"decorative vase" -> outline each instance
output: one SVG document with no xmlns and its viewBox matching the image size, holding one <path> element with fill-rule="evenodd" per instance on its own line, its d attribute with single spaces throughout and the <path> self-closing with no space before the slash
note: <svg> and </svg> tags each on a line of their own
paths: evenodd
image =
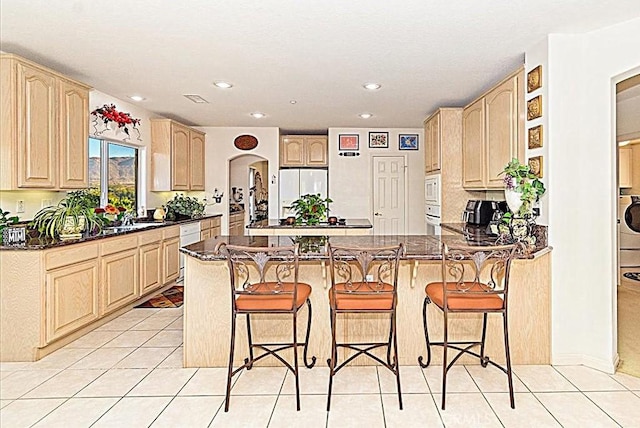
<svg viewBox="0 0 640 428">
<path fill-rule="evenodd" d="M 508 205 L 511 211 L 514 215 L 518 214 L 520 209 L 523 204 L 521 197 L 522 193 L 511 189 L 505 189 L 505 198 Z"/>
<path fill-rule="evenodd" d="M 83 215 L 76 218 L 74 217 L 66 217 L 64 225 L 60 233 L 60 239 L 78 239 L 82 237 L 82 233 L 85 229 L 86 225 L 86 219 Z"/>
</svg>

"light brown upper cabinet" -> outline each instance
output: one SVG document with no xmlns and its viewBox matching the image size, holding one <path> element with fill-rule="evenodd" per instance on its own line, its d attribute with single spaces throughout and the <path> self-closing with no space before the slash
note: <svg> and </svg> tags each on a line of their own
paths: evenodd
<svg viewBox="0 0 640 428">
<path fill-rule="evenodd" d="M 441 155 L 440 110 L 426 120 L 424 124 L 425 148 L 425 172 L 428 173 L 441 170 Z"/>
<path fill-rule="evenodd" d="M 486 189 L 503 188 L 503 177 L 498 175 L 512 158 L 524 159 L 524 72 L 521 68 L 464 109 L 463 114 L 463 187 L 473 189 Z"/>
<path fill-rule="evenodd" d="M 50 190 L 84 188 L 88 187 L 88 126 L 89 116 L 88 97 L 89 87 L 29 61 L 11 54 L 1 54 L 0 59 L 0 95 L 1 99 L 0 154 L 0 188 L 4 190 L 31 189 L 46 189 Z"/>
<path fill-rule="evenodd" d="M 205 134 L 174 121 L 167 119 L 151 119 L 152 152 L 151 156 L 152 174 L 153 178 L 151 190 L 155 191 L 196 190 L 204 190 L 204 176 L 205 166 L 204 162 L 205 140 Z"/>
<path fill-rule="evenodd" d="M 281 136 L 280 143 L 280 167 L 324 167 L 328 166 L 328 140 L 326 136 L 292 135 L 290 136 Z"/>
</svg>

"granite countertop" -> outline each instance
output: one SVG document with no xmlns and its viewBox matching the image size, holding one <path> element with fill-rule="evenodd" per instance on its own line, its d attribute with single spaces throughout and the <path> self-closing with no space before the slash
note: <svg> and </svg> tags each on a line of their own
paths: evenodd
<svg viewBox="0 0 640 428">
<path fill-rule="evenodd" d="M 472 225 L 465 223 L 441 223 L 441 229 L 463 235 L 468 241 L 486 240 L 491 239 L 496 240 L 498 235 L 491 235 L 487 233 L 487 226 L 482 226 Z M 536 238 L 536 243 L 534 252 L 540 251 L 548 247 L 547 238 L 547 226 L 539 225 L 535 225 L 533 228 L 533 234 Z"/>
<path fill-rule="evenodd" d="M 335 228 L 368 229 L 372 228 L 372 225 L 368 219 L 345 219 L 345 224 L 340 224 L 330 225 L 326 222 L 322 222 L 316 225 L 281 225 L 279 220 L 269 219 L 267 224 L 251 224 L 247 226 L 247 228 L 254 229 L 292 229 L 292 234 L 294 229 L 302 229 Z"/>
<path fill-rule="evenodd" d="M 441 253 L 442 243 L 449 245 L 495 245 L 495 238 L 473 241 L 468 240 L 460 234 L 451 234 L 449 235 L 369 235 L 335 236 L 328 237 L 320 236 L 307 237 L 293 236 L 219 236 L 186 246 L 179 250 L 183 253 L 203 261 L 223 260 L 222 256 L 216 252 L 216 246 L 221 242 L 229 243 L 234 245 L 259 247 L 264 246 L 289 246 L 296 242 L 300 243 L 300 260 L 328 260 L 326 245 L 328 241 L 335 245 L 368 247 L 391 246 L 403 243 L 404 247 L 403 260 L 441 260 Z M 520 258 L 535 258 L 541 250 L 537 251 Z"/>
<path fill-rule="evenodd" d="M 104 230 L 99 234 L 91 236 L 84 236 L 78 239 L 72 239 L 66 240 L 54 239 L 47 237 L 28 237 L 25 245 L 15 246 L 9 246 L 1 245 L 0 250 L 43 250 L 51 248 L 66 246 L 128 234 L 142 232 L 160 228 L 195 222 L 205 219 L 219 217 L 223 214 L 211 214 L 195 219 L 189 219 L 183 220 L 158 222 L 151 219 L 145 221 L 137 218 L 136 224 L 148 224 L 148 227 L 144 227 L 125 230 Z"/>
</svg>

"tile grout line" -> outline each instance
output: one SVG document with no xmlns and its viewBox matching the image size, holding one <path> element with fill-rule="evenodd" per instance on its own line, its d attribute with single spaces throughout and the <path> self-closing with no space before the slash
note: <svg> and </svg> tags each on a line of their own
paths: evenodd
<svg viewBox="0 0 640 428">
<path fill-rule="evenodd" d="M 485 401 L 499 422 L 503 428 L 505 427 L 505 426 L 499 415 L 498 415 L 486 396 L 485 393 L 480 386 L 469 370 L 467 369 L 467 365 L 462 364 L 462 366 L 478 389 L 482 396 L 482 397 Z M 515 390 L 514 392 L 514 405 L 515 403 Z M 483 369 L 487 369 L 489 367 L 483 367 Z M 507 381 L 508 383 L 508 379 L 507 377 Z M 512 373 L 513 375 L 513 370 Z"/>
<path fill-rule="evenodd" d="M 387 427 L 386 417 L 384 403 L 382 393 L 382 389 L 380 377 L 379 366 L 375 366 L 379 395 L 380 402 L 382 410 L 383 424 L 385 428 Z"/>
<path fill-rule="evenodd" d="M 182 386 L 178 390 L 167 403 L 164 407 L 156 416 L 147 427 L 151 427 L 158 419 L 162 414 L 171 404 L 177 397 L 178 399 L 178 394 L 180 393 L 196 374 L 199 370 L 199 368 L 198 367 Z M 154 370 L 163 370 L 165 369 L 160 369 L 156 368 L 152 370 L 149 374 L 153 373 Z"/>
<path fill-rule="evenodd" d="M 285 367 L 286 368 L 285 373 L 280 386 L 275 402 L 268 420 L 267 419 L 267 423 L 266 428 L 267 426 L 268 428 L 271 423 L 276 408 L 282 391 L 288 374 L 289 374 L 290 370 L 289 369 Z M 295 378 L 294 380 L 293 379 L 295 385 Z"/>
</svg>

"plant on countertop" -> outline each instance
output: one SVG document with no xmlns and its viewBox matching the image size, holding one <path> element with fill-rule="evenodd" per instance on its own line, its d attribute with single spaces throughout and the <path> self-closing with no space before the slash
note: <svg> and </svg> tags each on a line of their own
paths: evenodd
<svg viewBox="0 0 640 428">
<path fill-rule="evenodd" d="M 5 228 L 17 223 L 19 221 L 19 217 L 17 216 L 9 216 L 7 215 L 11 213 L 8 211 L 3 211 L 0 207 L 0 242 L 1 244 L 3 239 L 3 235 L 2 233 Z"/>
<path fill-rule="evenodd" d="M 169 200 L 166 204 L 166 220 L 175 220 L 179 218 L 179 216 L 185 216 L 189 218 L 199 218 L 203 216 L 206 204 L 206 201 L 200 201 L 195 197 L 186 196 L 183 194 L 176 194 L 173 199 Z"/>
<path fill-rule="evenodd" d="M 505 167 L 500 174 L 504 174 L 505 194 L 510 207 L 514 215 L 522 217 L 528 216 L 532 216 L 533 210 L 533 205 L 546 191 L 544 184 L 539 180 L 537 176 L 530 171 L 529 165 L 522 165 L 517 158 L 513 158 Z M 509 191 L 518 193 L 521 206 L 517 209 L 513 207 L 513 203 L 509 201 Z M 511 219 L 510 213 L 505 213 L 506 219 Z"/>
<path fill-rule="evenodd" d="M 108 204 L 103 208 L 99 207 L 94 209 L 94 211 L 97 215 L 97 216 L 103 220 L 103 224 L 106 225 L 116 226 L 120 225 L 127 209 L 123 207 L 117 207 L 112 204 Z"/>
<path fill-rule="evenodd" d="M 104 219 L 99 216 L 95 211 L 94 204 L 94 197 L 90 194 L 88 190 L 78 190 L 76 191 L 67 192 L 67 197 L 63 198 L 57 205 L 46 207 L 37 212 L 33 220 L 30 224 L 31 227 L 37 229 L 40 234 L 54 239 L 58 237 L 65 238 L 79 238 L 85 230 L 92 232 L 99 232 L 104 225 Z"/>
<path fill-rule="evenodd" d="M 304 224 L 309 225 L 316 225 L 325 220 L 329 211 L 328 204 L 334 202 L 329 198 L 323 199 L 320 194 L 307 194 L 294 201 L 291 205 L 296 214 L 296 225 Z"/>
<path fill-rule="evenodd" d="M 136 118 L 131 117 L 130 113 L 121 112 L 117 110 L 115 104 L 104 104 L 103 106 L 97 108 L 90 113 L 94 116 L 93 123 L 95 135 L 99 135 L 106 131 L 108 128 L 109 123 L 115 123 L 119 129 L 123 130 L 128 137 L 130 136 L 129 124 L 135 130 L 137 131 L 138 135 L 137 139 L 141 141 L 140 133 L 136 126 L 140 124 L 141 120 Z M 98 131 L 97 126 L 99 121 L 103 122 L 105 126 L 105 130 Z"/>
</svg>

